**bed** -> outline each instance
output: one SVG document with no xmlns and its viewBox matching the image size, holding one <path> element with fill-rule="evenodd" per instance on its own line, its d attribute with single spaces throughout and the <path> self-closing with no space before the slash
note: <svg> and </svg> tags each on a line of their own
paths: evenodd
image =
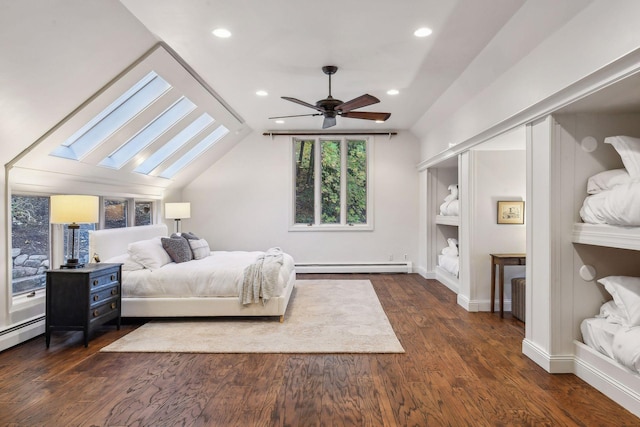
<svg viewBox="0 0 640 427">
<path fill-rule="evenodd" d="M 636 374 L 640 374 L 640 278 L 623 276 L 610 276 L 599 280 L 599 281 L 612 296 L 612 299 L 604 303 L 595 317 L 584 319 L 581 323 L 580 327 L 584 343 L 588 346 L 602 354 L 614 360 L 625 368 Z"/>
<path fill-rule="evenodd" d="M 585 223 L 635 227 L 640 226 L 640 139 L 626 136 L 615 136 L 605 138 L 605 143 L 611 144 L 621 157 L 624 168 L 607 170 L 589 177 L 587 184 L 587 195 L 580 210 L 580 216 Z"/>
<path fill-rule="evenodd" d="M 233 316 L 278 316 L 282 322 L 295 285 L 295 272 L 293 260 L 288 254 L 281 254 L 281 267 L 273 273 L 278 277 L 268 298 L 243 305 L 241 298 L 247 299 L 247 294 L 241 295 L 245 269 L 251 265 L 255 266 L 258 259 L 267 259 L 274 250 L 263 252 L 229 251 L 209 251 L 205 244 L 206 255 L 200 251 L 201 257 L 184 262 L 173 262 L 169 255 L 158 250 L 161 239 L 169 237 L 166 224 L 91 231 L 89 235 L 89 252 L 104 262 L 119 262 L 123 264 L 122 281 L 122 317 L 186 317 Z M 207 285 L 214 282 L 218 290 L 214 291 Z M 139 259 L 140 254 L 148 259 Z"/>
</svg>

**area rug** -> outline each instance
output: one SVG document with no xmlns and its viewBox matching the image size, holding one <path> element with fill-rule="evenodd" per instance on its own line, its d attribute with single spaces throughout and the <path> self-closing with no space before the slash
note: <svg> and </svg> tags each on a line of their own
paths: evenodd
<svg viewBox="0 0 640 427">
<path fill-rule="evenodd" d="M 298 280 L 287 310 L 284 323 L 280 323 L 277 318 L 211 318 L 195 320 L 154 320 L 142 326 L 102 349 L 103 352 L 174 352 L 197 353 L 405 353 L 394 332 L 369 280 Z"/>
</svg>

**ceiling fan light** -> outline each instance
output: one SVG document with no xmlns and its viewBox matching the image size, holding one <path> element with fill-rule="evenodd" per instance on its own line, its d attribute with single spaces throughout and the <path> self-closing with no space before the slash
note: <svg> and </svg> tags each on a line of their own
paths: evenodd
<svg viewBox="0 0 640 427">
<path fill-rule="evenodd" d="M 217 37 L 222 38 L 228 38 L 231 36 L 231 32 L 229 30 L 222 28 L 217 28 L 212 31 L 212 34 Z"/>
<path fill-rule="evenodd" d="M 279 124 L 283 124 L 286 122 L 283 120 L 275 120 L 275 123 Z"/>
<path fill-rule="evenodd" d="M 385 123 L 385 121 L 383 120 L 375 120 L 375 123 L 380 124 Z"/>
<path fill-rule="evenodd" d="M 414 35 L 417 37 L 426 37 L 432 34 L 432 30 L 431 29 L 426 27 L 424 27 L 417 29 L 414 33 Z"/>
<path fill-rule="evenodd" d="M 390 95 L 395 95 L 399 94 L 399 91 L 396 89 L 391 89 L 387 91 L 387 94 Z"/>
<path fill-rule="evenodd" d="M 264 96 L 268 96 L 268 92 L 267 92 L 263 90 L 258 90 L 257 92 L 256 90 L 256 95 L 264 97 Z"/>
</svg>

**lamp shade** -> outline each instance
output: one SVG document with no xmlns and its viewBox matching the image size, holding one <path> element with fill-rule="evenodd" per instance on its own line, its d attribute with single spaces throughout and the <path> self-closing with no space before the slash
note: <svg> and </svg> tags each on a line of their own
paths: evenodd
<svg viewBox="0 0 640 427">
<path fill-rule="evenodd" d="M 54 195 L 50 197 L 51 206 L 50 211 L 50 222 L 62 224 L 79 223 L 95 223 L 99 222 L 99 199 L 97 196 L 81 195 Z"/>
<path fill-rule="evenodd" d="M 181 219 L 190 218 L 190 202 L 183 202 L 181 203 L 165 203 L 165 219 Z"/>
</svg>

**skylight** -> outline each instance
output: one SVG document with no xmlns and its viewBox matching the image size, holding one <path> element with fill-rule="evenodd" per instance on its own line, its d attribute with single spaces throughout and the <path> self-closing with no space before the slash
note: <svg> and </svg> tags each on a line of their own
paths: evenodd
<svg viewBox="0 0 640 427">
<path fill-rule="evenodd" d="M 229 132 L 229 131 L 226 127 L 221 125 L 212 132 L 200 142 L 176 161 L 172 164 L 159 175 L 160 177 L 170 179 L 183 168 L 200 155 L 212 146 Z"/>
<path fill-rule="evenodd" d="M 142 150 L 153 142 L 179 121 L 196 108 L 195 104 L 185 97 L 181 98 L 149 123 L 140 131 L 131 138 L 123 145 L 100 162 L 98 165 L 118 169 L 120 168 Z"/>
<path fill-rule="evenodd" d="M 178 134 L 151 155 L 133 171 L 143 174 L 149 174 L 158 166 L 186 144 L 207 127 L 215 121 L 212 117 L 205 113 L 200 116 Z"/>
<path fill-rule="evenodd" d="M 105 109 L 83 126 L 62 144 L 54 149 L 50 154 L 54 156 L 75 160 L 80 160 L 88 153 L 107 139 L 172 87 L 154 72 L 151 72 L 119 97 Z"/>
</svg>

